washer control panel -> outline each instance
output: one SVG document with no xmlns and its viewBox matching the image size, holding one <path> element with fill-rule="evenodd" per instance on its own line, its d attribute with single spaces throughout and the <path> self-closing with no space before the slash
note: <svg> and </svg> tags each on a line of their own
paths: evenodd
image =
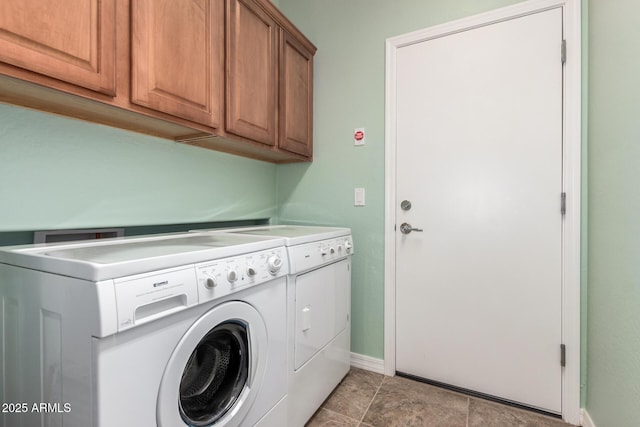
<svg viewBox="0 0 640 427">
<path fill-rule="evenodd" d="M 120 278 L 113 280 L 116 300 L 118 327 L 118 331 L 123 331 L 138 325 L 164 317 L 197 304 L 198 300 L 193 264 L 170 269 Z"/>
<path fill-rule="evenodd" d="M 222 297 L 247 288 L 264 283 L 278 277 L 286 276 L 289 271 L 285 247 L 278 248 L 251 253 L 244 255 L 218 259 L 212 261 L 196 264 L 196 272 L 199 303 Z"/>
<path fill-rule="evenodd" d="M 330 263 L 343 258 L 350 256 L 354 253 L 354 249 L 352 235 L 336 238 L 323 240 L 306 244 L 289 247 L 289 253 L 291 274 L 297 273 Z"/>
</svg>

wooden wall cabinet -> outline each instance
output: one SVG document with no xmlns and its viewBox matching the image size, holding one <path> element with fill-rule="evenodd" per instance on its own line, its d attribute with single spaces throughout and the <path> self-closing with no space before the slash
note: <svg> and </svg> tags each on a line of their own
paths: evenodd
<svg viewBox="0 0 640 427">
<path fill-rule="evenodd" d="M 219 0 L 136 0 L 131 3 L 131 44 L 132 53 L 131 76 L 131 102 L 146 107 L 215 128 L 221 126 L 224 98 L 224 2 Z"/>
<path fill-rule="evenodd" d="M 226 121 L 226 132 L 272 146 L 276 144 L 277 76 L 278 27 L 274 19 L 270 16 L 252 0 L 229 0 L 228 4 L 227 35 L 227 77 L 226 92 L 227 98 Z"/>
<path fill-rule="evenodd" d="M 312 154 L 312 136 L 313 56 L 316 48 L 267 1 L 253 0 L 228 0 L 227 19 L 227 91 L 226 132 L 266 144 L 310 159 Z M 293 33 L 299 34 L 294 38 Z"/>
<path fill-rule="evenodd" d="M 314 52 L 283 29 L 281 33 L 280 55 L 279 106 L 279 148 L 307 157 L 311 157 L 313 152 L 312 140 L 313 134 L 313 56 Z"/>
<path fill-rule="evenodd" d="M 116 39 L 116 0 L 66 0 L 62 2 L 30 0 L 1 0 L 0 5 L 0 60 L 13 66 L 111 96 L 115 95 L 116 87 L 115 73 L 116 67 L 115 57 Z"/>
<path fill-rule="evenodd" d="M 310 161 L 312 157 L 312 130 L 313 58 L 316 48 L 267 0 L 61 0 L 57 2 L 44 2 L 40 0 L 0 0 L 0 102 L 6 102 L 171 139 L 176 141 L 274 162 Z"/>
</svg>

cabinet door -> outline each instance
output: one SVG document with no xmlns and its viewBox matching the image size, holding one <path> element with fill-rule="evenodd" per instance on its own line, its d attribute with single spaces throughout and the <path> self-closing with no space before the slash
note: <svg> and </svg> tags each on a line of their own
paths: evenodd
<svg viewBox="0 0 640 427">
<path fill-rule="evenodd" d="M 134 0 L 132 4 L 131 14 L 132 30 L 132 103 L 150 108 L 213 127 L 218 127 L 221 122 L 224 82 L 224 2 L 219 0 Z"/>
<path fill-rule="evenodd" d="M 228 132 L 269 145 L 275 145 L 276 133 L 277 85 L 277 27 L 275 21 L 251 0 L 229 0 L 227 28 L 227 95 L 226 128 Z"/>
<path fill-rule="evenodd" d="M 30 0 L 0 0 L 0 61 L 41 74 L 109 95 L 115 95 L 115 47 L 116 43 L 115 20 L 115 0 L 66 0 L 52 1 Z"/>
<path fill-rule="evenodd" d="M 279 147 L 288 151 L 306 156 L 312 156 L 313 90 L 313 54 L 306 49 L 294 38 L 286 32 L 282 30 L 280 59 L 279 110 Z"/>
</svg>

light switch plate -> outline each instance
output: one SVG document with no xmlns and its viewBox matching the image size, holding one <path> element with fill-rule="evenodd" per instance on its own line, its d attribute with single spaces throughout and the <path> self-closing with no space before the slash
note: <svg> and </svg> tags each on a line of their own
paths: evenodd
<svg viewBox="0 0 640 427">
<path fill-rule="evenodd" d="M 354 191 L 354 206 L 365 206 L 365 189 L 363 188 L 355 188 Z"/>
</svg>

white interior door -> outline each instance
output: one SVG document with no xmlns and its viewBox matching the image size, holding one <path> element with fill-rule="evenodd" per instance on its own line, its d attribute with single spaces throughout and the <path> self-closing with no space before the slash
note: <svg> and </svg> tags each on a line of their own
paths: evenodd
<svg viewBox="0 0 640 427">
<path fill-rule="evenodd" d="M 557 8 L 458 32 L 397 49 L 396 171 L 396 370 L 402 372 L 554 412 L 561 413 L 561 329 L 562 217 L 561 213 L 563 132 L 562 115 L 562 9 Z M 403 234 L 399 228 L 403 222 L 423 230 Z M 401 209 L 403 199 L 411 202 L 410 210 Z"/>
</svg>

